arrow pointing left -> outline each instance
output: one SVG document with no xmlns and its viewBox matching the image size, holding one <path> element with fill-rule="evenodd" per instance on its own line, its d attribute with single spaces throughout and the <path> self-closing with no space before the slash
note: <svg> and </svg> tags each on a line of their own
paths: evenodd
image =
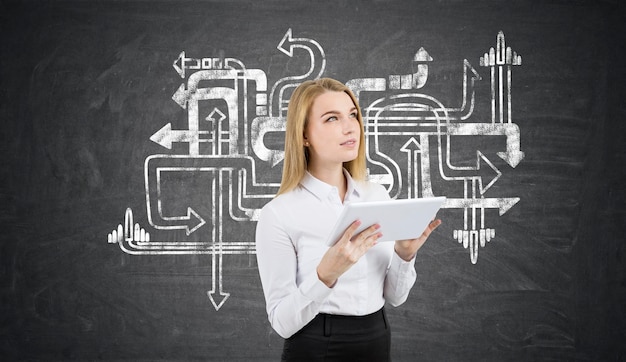
<svg viewBox="0 0 626 362">
<path fill-rule="evenodd" d="M 198 142 L 203 141 L 208 142 L 208 140 L 200 140 L 200 135 L 206 135 L 210 134 L 210 131 L 201 131 L 179 130 L 172 130 L 172 127 L 170 123 L 168 123 L 150 137 L 150 140 L 168 149 L 171 149 L 174 142 L 188 143 L 193 142 Z"/>
</svg>

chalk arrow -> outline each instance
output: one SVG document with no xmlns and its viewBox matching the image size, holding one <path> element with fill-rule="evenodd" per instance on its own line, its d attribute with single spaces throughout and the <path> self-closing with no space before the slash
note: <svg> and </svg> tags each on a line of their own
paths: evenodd
<svg viewBox="0 0 626 362">
<path fill-rule="evenodd" d="M 503 159 L 505 161 L 513 168 L 514 168 L 522 161 L 525 156 L 524 152 L 523 151 L 511 150 L 512 151 L 502 152 L 498 152 L 497 155 Z"/>
<path fill-rule="evenodd" d="M 172 95 L 172 99 L 184 109 L 188 108 L 187 107 L 187 102 L 190 97 L 191 92 L 189 91 L 185 88 L 185 84 L 184 83 L 179 86 L 179 87 L 176 92 Z"/>
<path fill-rule="evenodd" d="M 521 198 L 477 198 L 471 199 L 451 198 L 447 198 L 442 208 L 451 208 L 455 209 L 470 208 L 475 208 L 498 209 L 500 217 L 510 210 Z"/>
<path fill-rule="evenodd" d="M 270 92 L 268 101 L 268 112 L 269 116 L 280 116 L 284 114 L 286 110 L 289 98 L 285 91 L 295 87 L 303 80 L 320 78 L 324 71 L 326 62 L 324 50 L 319 43 L 312 39 L 304 38 L 293 38 L 291 29 L 290 27 L 279 43 L 277 49 L 285 54 L 289 57 L 293 57 L 294 52 L 294 48 L 299 48 L 307 52 L 311 62 L 308 70 L 299 75 L 290 76 L 279 79 L 273 86 Z M 276 109 L 278 113 L 274 113 Z"/>
<path fill-rule="evenodd" d="M 223 289 L 222 274 L 223 252 L 221 246 L 221 240 L 220 243 L 219 250 L 215 250 L 212 256 L 212 286 L 211 290 L 207 292 L 207 294 L 216 311 L 217 311 L 223 306 L 225 302 L 229 297 L 231 293 L 224 292 Z M 215 243 L 213 248 L 215 249 Z"/>
<path fill-rule="evenodd" d="M 222 232 L 223 220 L 223 210 L 222 208 L 224 195 L 223 188 L 224 182 L 222 172 L 218 172 L 217 177 L 215 178 L 211 188 L 213 196 L 212 213 L 214 220 L 212 234 L 214 238 L 212 261 L 212 289 L 207 293 L 213 305 L 217 311 L 221 308 L 230 295 L 223 290 L 222 276 L 223 268 L 223 236 Z"/>
<path fill-rule="evenodd" d="M 460 123 L 456 124 L 451 124 L 447 125 L 448 133 L 450 135 L 472 135 L 495 136 L 506 136 L 506 152 L 498 152 L 497 155 L 507 162 L 511 167 L 515 168 L 521 161 L 525 157 L 524 153 L 520 148 L 520 131 L 518 126 L 512 123 L 502 124 L 472 123 Z"/>
<path fill-rule="evenodd" d="M 276 48 L 290 57 L 293 57 L 293 49 L 294 47 L 292 43 L 288 47 L 284 47 L 286 42 L 291 43 L 293 42 L 292 34 L 292 30 L 290 27 Z"/>
<path fill-rule="evenodd" d="M 188 207 L 187 217 L 180 217 L 180 220 L 183 220 L 187 222 L 185 226 L 186 234 L 189 235 L 202 226 L 207 222 L 194 210 L 190 207 Z"/>
<path fill-rule="evenodd" d="M 156 229 L 167 230 L 184 229 L 187 235 L 189 235 L 204 225 L 206 222 L 197 212 L 190 207 L 187 210 L 187 215 L 183 216 L 163 216 L 163 209 L 161 204 L 161 200 L 158 200 L 158 212 L 159 220 L 152 220 L 151 223 Z"/>
<path fill-rule="evenodd" d="M 414 198 L 418 197 L 419 183 L 418 165 L 418 161 L 420 158 L 421 148 L 415 138 L 411 137 L 399 150 L 407 154 L 407 175 L 409 179 L 407 180 L 408 186 L 408 198 Z"/>
<path fill-rule="evenodd" d="M 172 130 L 171 124 L 168 123 L 150 137 L 150 140 L 168 149 L 171 149 L 174 142 L 186 142 L 199 141 L 200 135 L 203 135 L 211 133 L 208 131 L 200 131 L 178 130 Z"/>
<path fill-rule="evenodd" d="M 421 151 L 421 147 L 420 145 L 414 137 L 411 137 L 400 149 L 400 151 L 405 152 Z"/>
<path fill-rule="evenodd" d="M 502 174 L 485 155 L 481 152 L 477 150 L 477 169 L 482 171 L 481 161 L 488 166 L 488 170 L 494 171 L 495 175 L 491 180 L 486 186 L 482 186 L 480 191 L 482 195 L 500 178 Z M 486 174 L 485 176 L 481 176 L 481 180 L 485 180 L 489 178 Z"/>
<path fill-rule="evenodd" d="M 428 76 L 428 66 L 425 62 L 431 62 L 434 60 L 422 46 L 416 53 L 413 60 L 417 65 L 417 71 L 413 74 L 412 85 L 413 88 L 416 89 L 422 88 L 425 84 L 427 80 Z"/>
<path fill-rule="evenodd" d="M 284 159 L 284 150 L 276 150 L 270 149 L 265 145 L 264 140 L 265 135 L 270 132 L 279 132 L 283 133 L 285 130 L 285 119 L 281 117 L 256 117 L 251 124 L 251 142 L 254 153 L 262 160 L 269 162 L 273 168 L 275 166 Z"/>
<path fill-rule="evenodd" d="M 221 308 L 230 295 L 230 293 L 221 293 L 221 292 L 216 296 L 215 292 L 214 291 L 210 291 L 207 293 L 209 297 L 211 302 L 216 310 L 217 311 Z"/>
<path fill-rule="evenodd" d="M 217 121 L 218 123 L 226 119 L 226 115 L 216 107 L 211 112 L 206 118 L 207 121 Z M 218 117 L 216 118 L 215 116 L 217 115 Z"/>
<path fill-rule="evenodd" d="M 182 51 L 179 56 L 174 62 L 172 65 L 179 75 L 183 78 L 185 73 L 184 66 L 185 53 L 186 52 Z"/>
</svg>

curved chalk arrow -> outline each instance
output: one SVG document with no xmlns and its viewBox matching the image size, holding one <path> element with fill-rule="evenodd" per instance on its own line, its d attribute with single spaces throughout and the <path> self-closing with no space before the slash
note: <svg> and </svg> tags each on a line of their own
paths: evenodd
<svg viewBox="0 0 626 362">
<path fill-rule="evenodd" d="M 284 105 L 288 103 L 284 95 L 285 90 L 289 88 L 295 88 L 301 82 L 307 79 L 315 79 L 320 77 L 324 73 L 326 61 L 324 50 L 318 42 L 312 39 L 304 38 L 293 38 L 291 29 L 290 27 L 279 43 L 277 49 L 292 58 L 295 48 L 301 48 L 309 53 L 310 61 L 310 68 L 303 74 L 295 76 L 286 77 L 278 80 L 271 89 L 268 103 L 269 111 L 269 116 L 281 116 Z M 317 65 L 316 61 L 319 57 L 321 64 Z M 277 104 L 277 112 L 274 111 L 274 104 Z M 278 90 L 278 96 L 275 94 Z"/>
<path fill-rule="evenodd" d="M 257 117 L 252 121 L 251 128 L 251 137 L 252 149 L 259 159 L 270 163 L 273 168 L 275 166 L 284 159 L 284 150 L 276 150 L 270 149 L 265 145 L 264 140 L 265 135 L 270 132 L 285 132 L 285 119 L 282 117 Z"/>
</svg>

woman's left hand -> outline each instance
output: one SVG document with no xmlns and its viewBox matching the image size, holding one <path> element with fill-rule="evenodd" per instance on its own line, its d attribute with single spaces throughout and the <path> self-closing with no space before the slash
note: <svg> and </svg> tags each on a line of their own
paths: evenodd
<svg viewBox="0 0 626 362">
<path fill-rule="evenodd" d="M 442 223 L 440 219 L 432 220 L 424 231 L 419 237 L 414 239 L 398 240 L 395 243 L 395 251 L 403 260 L 407 261 L 411 260 L 426 241 L 432 232 Z"/>
</svg>

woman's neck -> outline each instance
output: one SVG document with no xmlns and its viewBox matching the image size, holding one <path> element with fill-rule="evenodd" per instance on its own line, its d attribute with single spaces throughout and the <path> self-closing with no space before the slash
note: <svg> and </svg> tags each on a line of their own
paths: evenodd
<svg viewBox="0 0 626 362">
<path fill-rule="evenodd" d="M 308 171 L 316 178 L 330 185 L 334 186 L 338 189 L 340 198 L 343 200 L 347 189 L 347 182 L 343 172 L 343 165 L 339 165 L 338 167 L 315 167 L 312 165 L 310 165 Z"/>
</svg>

